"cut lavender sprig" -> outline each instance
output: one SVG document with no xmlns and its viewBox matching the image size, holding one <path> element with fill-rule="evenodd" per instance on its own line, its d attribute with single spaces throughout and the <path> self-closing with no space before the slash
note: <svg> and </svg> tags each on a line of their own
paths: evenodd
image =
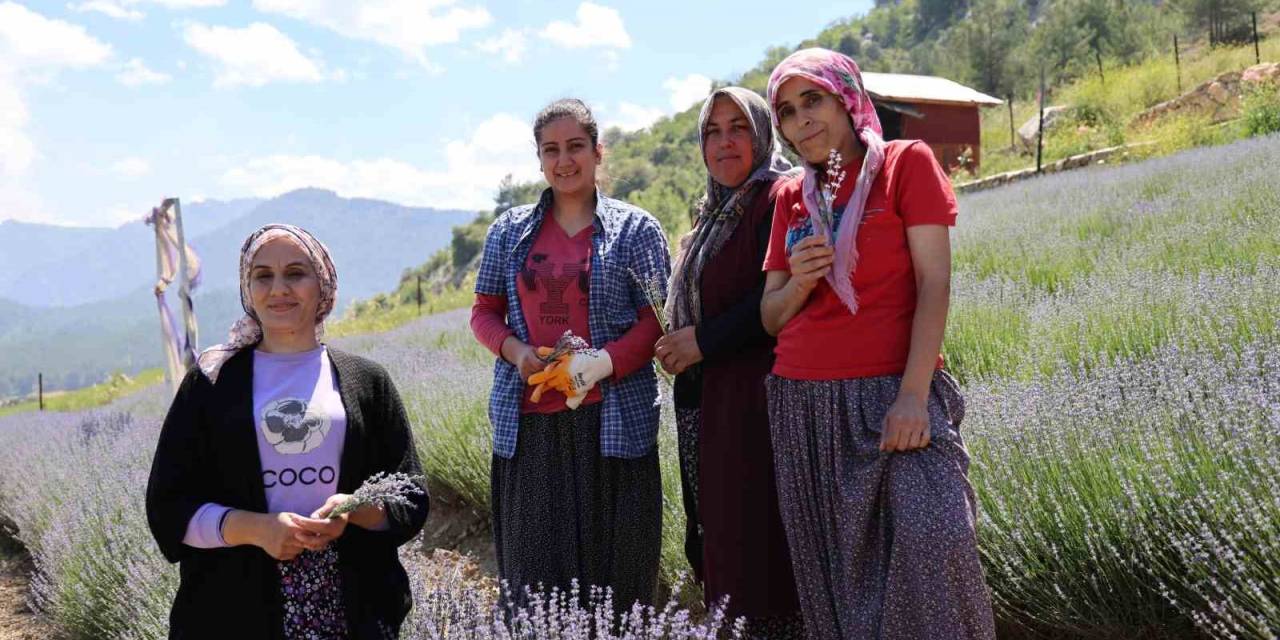
<svg viewBox="0 0 1280 640">
<path fill-rule="evenodd" d="M 843 159 L 840 153 L 835 149 L 830 149 L 827 166 L 820 191 L 819 214 L 820 220 L 828 236 L 828 241 L 832 242 L 834 238 L 836 222 L 835 215 L 835 201 L 839 190 L 846 176 L 843 166 Z"/>
<path fill-rule="evenodd" d="M 544 357 L 538 357 L 544 362 L 549 363 L 557 359 L 566 354 L 573 353 L 577 353 L 589 350 L 590 346 L 586 340 L 573 334 L 572 330 L 566 330 L 558 340 L 552 349 L 551 353 Z"/>
<path fill-rule="evenodd" d="M 380 472 L 370 477 L 347 499 L 329 513 L 330 518 L 353 512 L 364 506 L 378 506 L 385 507 L 391 505 L 412 506 L 408 496 L 424 494 L 420 484 L 425 478 L 420 475 L 410 475 L 400 472 L 388 474 Z"/>
<path fill-rule="evenodd" d="M 664 283 L 655 277 L 646 278 L 628 268 L 629 273 L 651 307 L 659 324 L 660 330 L 663 336 L 668 335 L 668 320 L 665 313 L 666 300 Z M 674 388 L 674 378 L 662 368 L 661 363 L 655 355 L 654 359 L 655 367 L 658 374 L 668 386 Z"/>
</svg>

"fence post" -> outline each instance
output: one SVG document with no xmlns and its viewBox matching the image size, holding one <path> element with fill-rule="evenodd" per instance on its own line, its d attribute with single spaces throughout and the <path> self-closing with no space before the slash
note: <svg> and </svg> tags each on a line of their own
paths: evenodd
<svg viewBox="0 0 1280 640">
<path fill-rule="evenodd" d="M 1008 94 L 1008 102 L 1007 100 L 1009 118 L 1010 134 L 1010 151 L 1016 151 L 1016 144 L 1015 129 L 1013 105 L 1014 96 L 1012 92 Z"/>
<path fill-rule="evenodd" d="M 43 374 L 39 372 L 38 377 L 38 403 L 39 411 L 44 411 L 43 392 Z"/>
<path fill-rule="evenodd" d="M 1042 173 L 1042 155 L 1044 131 L 1044 112 L 1045 90 L 1045 74 L 1043 66 L 1040 69 L 1039 113 L 1036 160 L 1036 174 Z"/>
<path fill-rule="evenodd" d="M 1260 58 L 1259 37 L 1257 27 L 1257 13 L 1255 10 L 1252 14 L 1252 21 L 1253 39 L 1255 51 L 1255 64 L 1260 64 Z"/>
<path fill-rule="evenodd" d="M 1180 71 L 1180 59 L 1178 39 L 1176 32 L 1173 37 L 1174 41 L 1175 64 L 1177 79 L 1177 84 L 1178 94 L 1182 95 L 1182 87 Z"/>
<path fill-rule="evenodd" d="M 423 295 L 422 294 L 422 277 L 419 273 L 416 278 L 417 290 L 417 311 L 419 316 L 421 316 L 422 312 Z"/>
</svg>

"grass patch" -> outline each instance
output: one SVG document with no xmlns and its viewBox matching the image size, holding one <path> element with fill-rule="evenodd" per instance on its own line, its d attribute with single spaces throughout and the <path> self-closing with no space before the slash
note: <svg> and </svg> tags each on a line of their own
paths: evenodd
<svg viewBox="0 0 1280 640">
<path fill-rule="evenodd" d="M 89 387 L 68 391 L 53 391 L 45 393 L 45 410 L 63 412 L 78 411 L 103 406 L 123 397 L 164 381 L 165 377 L 163 369 L 156 368 L 145 370 L 132 377 L 119 373 L 112 374 L 107 381 Z M 29 399 L 10 405 L 0 407 L 0 416 L 40 410 L 38 399 Z"/>
</svg>

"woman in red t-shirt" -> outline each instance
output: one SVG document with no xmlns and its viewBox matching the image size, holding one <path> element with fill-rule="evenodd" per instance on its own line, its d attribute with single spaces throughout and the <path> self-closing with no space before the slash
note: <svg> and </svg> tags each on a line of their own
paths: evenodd
<svg viewBox="0 0 1280 640">
<path fill-rule="evenodd" d="M 778 338 L 775 367 L 767 383 L 780 505 L 794 566 L 807 632 L 811 638 L 995 638 L 991 601 L 983 576 L 975 535 L 976 499 L 967 478 L 968 456 L 958 430 L 965 404 L 954 379 L 942 369 L 941 348 L 949 299 L 950 259 L 949 230 L 957 215 L 955 196 L 930 149 L 920 141 L 886 141 L 856 64 L 848 57 L 821 48 L 793 53 L 774 70 L 768 84 L 768 100 L 782 139 L 805 161 L 804 174 L 779 185 L 771 238 L 764 265 L 767 274 L 761 312 L 764 327 Z"/>
</svg>

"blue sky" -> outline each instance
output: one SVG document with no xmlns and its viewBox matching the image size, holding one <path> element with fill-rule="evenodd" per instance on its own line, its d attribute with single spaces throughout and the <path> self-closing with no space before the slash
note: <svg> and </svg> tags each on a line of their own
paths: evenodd
<svg viewBox="0 0 1280 640">
<path fill-rule="evenodd" d="M 488 207 L 498 179 L 509 172 L 527 179 L 538 175 L 529 124 L 539 107 L 559 96 L 587 99 L 603 124 L 633 129 L 699 101 L 712 79 L 730 79 L 756 64 L 770 45 L 793 45 L 838 18 L 866 12 L 872 0 L 790 2 L 782 12 L 776 3 L 726 3 L 685 0 L 532 2 L 524 0 L 73 0 L 0 0 L 0 218 L 79 225 L 114 225 L 139 217 L 164 196 L 198 199 L 274 195 L 303 185 L 330 188 L 345 196 L 379 197 L 410 205 L 476 209 Z"/>
</svg>

